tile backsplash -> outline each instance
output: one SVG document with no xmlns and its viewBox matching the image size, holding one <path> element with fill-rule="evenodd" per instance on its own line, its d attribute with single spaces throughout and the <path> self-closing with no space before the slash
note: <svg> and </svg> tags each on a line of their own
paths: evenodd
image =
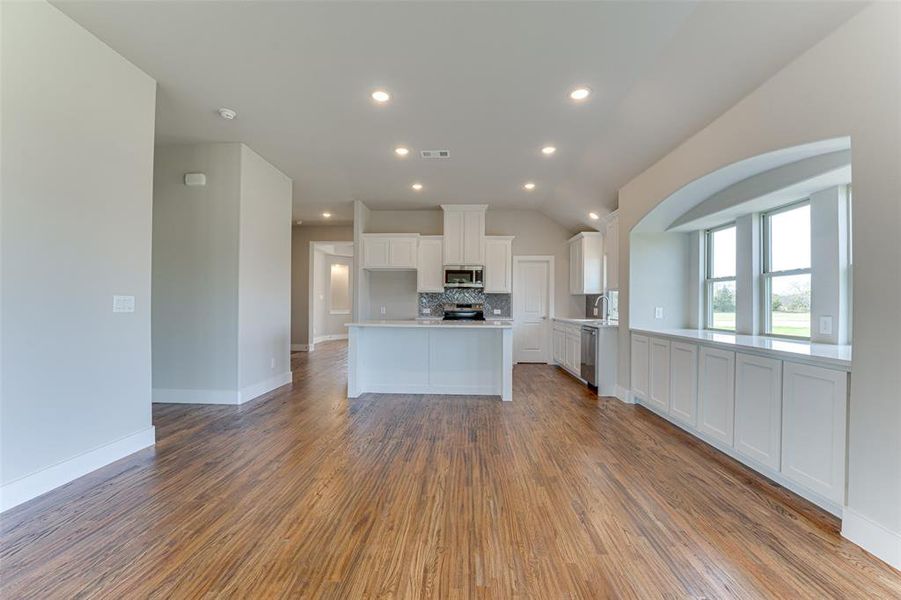
<svg viewBox="0 0 901 600">
<path fill-rule="evenodd" d="M 485 319 L 498 318 L 512 318 L 511 294 L 487 294 L 480 290 L 465 288 L 450 288 L 441 293 L 419 293 L 418 312 L 420 317 L 426 317 L 443 318 L 444 314 L 443 308 L 444 304 L 482 304 L 484 308 Z M 494 314 L 494 310 L 499 310 L 500 314 Z M 425 310 L 431 311 L 426 314 Z"/>
<path fill-rule="evenodd" d="M 607 292 L 608 300 L 608 318 L 611 320 L 618 320 L 618 290 L 611 290 Z M 585 318 L 596 318 L 593 312 L 595 305 L 595 303 L 599 295 L 595 294 L 585 295 Z M 601 309 L 601 303 L 598 303 L 599 313 Z M 600 314 L 596 316 L 599 318 L 604 316 Z"/>
</svg>

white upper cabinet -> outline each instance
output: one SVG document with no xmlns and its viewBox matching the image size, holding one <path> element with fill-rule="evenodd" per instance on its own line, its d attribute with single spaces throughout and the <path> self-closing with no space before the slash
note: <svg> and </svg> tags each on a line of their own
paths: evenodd
<svg viewBox="0 0 901 600">
<path fill-rule="evenodd" d="M 734 447 L 736 451 L 749 458 L 778 471 L 780 466 L 782 414 L 782 361 L 760 356 L 737 353 L 735 368 L 735 388 Z"/>
<path fill-rule="evenodd" d="M 578 234 L 569 240 L 570 258 L 570 291 L 572 295 L 587 294 L 598 294 L 603 292 L 603 235 L 599 232 L 586 232 Z"/>
<path fill-rule="evenodd" d="M 512 293 L 512 246 L 513 236 L 486 236 L 484 245 L 485 249 L 484 278 L 484 293 Z"/>
<path fill-rule="evenodd" d="M 616 211 L 607 216 L 608 218 L 604 238 L 603 249 L 604 247 L 604 262 L 605 268 L 604 277 L 605 281 L 604 286 L 605 290 L 618 290 L 618 276 L 619 236 L 618 217 Z"/>
<path fill-rule="evenodd" d="M 485 264 L 484 246 L 485 240 L 485 213 L 488 205 L 442 205 L 444 216 L 444 229 L 443 233 L 444 251 L 443 261 L 447 265 L 477 265 L 481 266 Z"/>
<path fill-rule="evenodd" d="M 421 293 L 430 292 L 440 293 L 444 291 L 443 280 L 443 241 L 442 236 L 421 236 L 419 242 L 417 268 L 417 291 Z"/>
<path fill-rule="evenodd" d="M 405 270 L 417 268 L 417 259 L 419 234 L 362 234 L 363 268 L 374 270 L 378 269 L 391 270 Z"/>
</svg>

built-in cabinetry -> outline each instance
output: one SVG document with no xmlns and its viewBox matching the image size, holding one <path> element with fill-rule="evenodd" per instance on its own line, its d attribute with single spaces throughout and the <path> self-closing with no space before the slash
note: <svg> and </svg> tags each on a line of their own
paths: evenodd
<svg viewBox="0 0 901 600">
<path fill-rule="evenodd" d="M 553 361 L 581 380 L 581 327 L 577 324 L 555 321 L 553 327 Z"/>
<path fill-rule="evenodd" d="M 619 229 L 617 211 L 615 211 L 607 216 L 604 234 L 603 248 L 604 260 L 604 290 L 616 290 L 619 288 L 618 281 Z"/>
<path fill-rule="evenodd" d="M 362 234 L 362 263 L 364 269 L 416 269 L 418 249 L 419 234 Z"/>
<path fill-rule="evenodd" d="M 444 251 L 443 255 L 444 265 L 484 265 L 485 213 L 488 205 L 442 205 L 444 219 L 443 232 Z"/>
<path fill-rule="evenodd" d="M 603 234 L 599 232 L 584 232 L 576 235 L 569 240 L 570 275 L 570 292 L 575 295 L 582 294 L 598 294 L 603 292 Z"/>
<path fill-rule="evenodd" d="M 512 293 L 512 248 L 513 236 L 484 236 L 484 293 Z"/>
<path fill-rule="evenodd" d="M 443 241 L 442 236 L 421 236 L 419 240 L 417 270 L 417 292 L 422 293 L 440 293 L 444 291 L 443 262 Z"/>
<path fill-rule="evenodd" d="M 643 332 L 631 334 L 631 394 L 632 398 L 733 457 L 832 512 L 839 515 L 844 501 L 846 426 L 848 402 L 848 373 L 843 370 L 767 355 L 766 351 L 739 348 L 732 350 L 664 335 L 659 336 Z"/>
</svg>

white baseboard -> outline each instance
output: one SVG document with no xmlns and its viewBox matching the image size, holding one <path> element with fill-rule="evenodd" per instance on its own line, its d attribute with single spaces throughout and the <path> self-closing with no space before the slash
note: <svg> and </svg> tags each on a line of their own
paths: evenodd
<svg viewBox="0 0 901 600">
<path fill-rule="evenodd" d="M 871 520 L 850 507 L 844 506 L 841 535 L 896 569 L 901 570 L 901 533 L 893 531 Z"/>
<path fill-rule="evenodd" d="M 310 350 L 310 349 L 309 345 L 305 344 L 291 344 L 290 348 L 291 352 L 303 351 L 305 352 Z"/>
<path fill-rule="evenodd" d="M 152 402 L 157 403 L 202 404 L 220 404 L 233 405 L 240 404 L 240 397 L 238 391 L 234 390 L 194 389 L 174 389 L 154 388 L 152 391 Z"/>
<path fill-rule="evenodd" d="M 628 404 L 633 404 L 635 403 L 630 390 L 621 386 L 617 385 L 616 388 L 615 397 L 621 401 Z"/>
<path fill-rule="evenodd" d="M 319 343 L 326 341 L 343 340 L 348 339 L 348 334 L 339 334 L 323 335 L 317 336 L 313 339 L 314 344 Z"/>
<path fill-rule="evenodd" d="M 155 444 L 155 428 L 152 426 L 91 450 L 6 484 L 0 487 L 0 513 L 41 495 L 126 456 Z"/>
<path fill-rule="evenodd" d="M 277 388 L 290 383 L 293 381 L 293 375 L 291 371 L 288 371 L 269 378 L 253 385 L 242 388 L 239 394 L 239 403 L 244 403 L 249 401 Z"/>
</svg>

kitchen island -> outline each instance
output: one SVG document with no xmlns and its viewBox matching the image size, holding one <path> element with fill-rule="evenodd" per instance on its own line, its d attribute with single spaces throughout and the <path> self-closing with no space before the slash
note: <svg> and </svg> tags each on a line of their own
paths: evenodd
<svg viewBox="0 0 901 600">
<path fill-rule="evenodd" d="M 492 320 L 480 321 L 453 321 L 418 319 L 407 320 L 363 321 L 348 324 L 348 398 L 355 398 L 364 393 L 437 394 L 464 395 L 496 395 L 507 401 L 512 400 L 512 322 Z"/>
</svg>

